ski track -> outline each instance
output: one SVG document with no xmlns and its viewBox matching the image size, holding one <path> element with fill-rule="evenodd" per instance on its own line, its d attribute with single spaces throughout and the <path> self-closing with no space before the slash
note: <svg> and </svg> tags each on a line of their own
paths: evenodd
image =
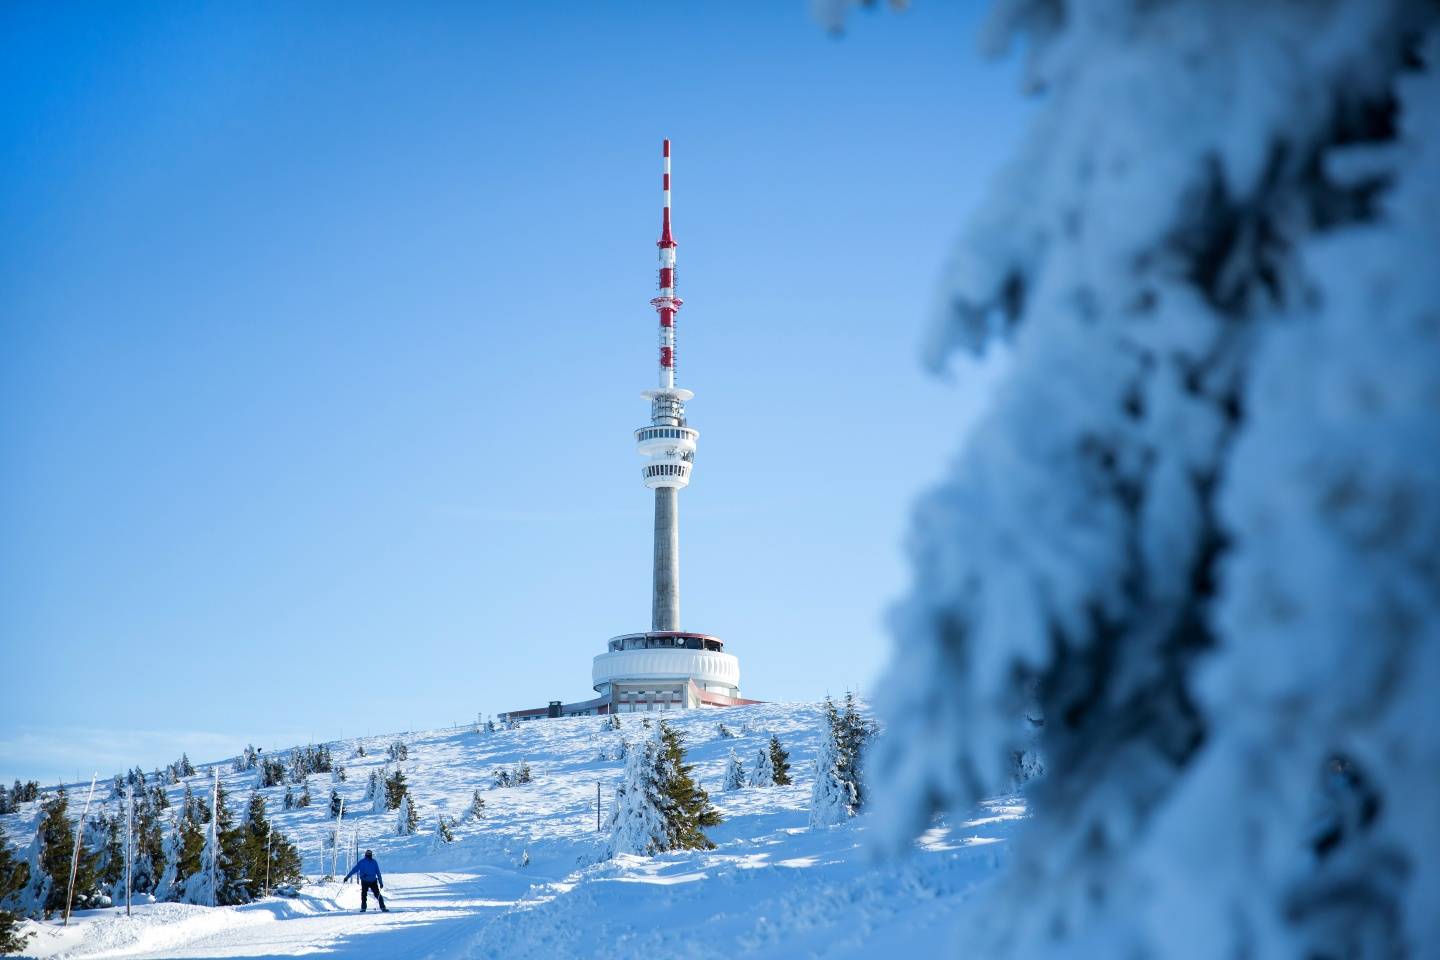
<svg viewBox="0 0 1440 960">
<path fill-rule="evenodd" d="M 311 778 L 314 807 L 280 811 L 284 786 L 264 790 L 276 828 L 297 842 L 310 877 L 299 895 L 224 909 L 158 902 L 139 905 L 128 920 L 114 908 L 77 913 L 68 929 L 54 921 L 24 925 L 37 934 L 25 956 L 44 958 L 154 957 L 159 958 L 334 956 L 365 958 L 552 958 L 613 956 L 617 950 L 692 960 L 726 957 L 866 957 L 884 949 L 930 949 L 953 941 L 1002 861 L 1009 833 L 1026 812 L 1022 801 L 1014 797 L 987 802 L 963 823 L 939 823 L 920 838 L 911 857 L 877 862 L 866 847 L 867 817 L 833 829 L 807 828 L 812 763 L 823 721 L 816 704 L 766 704 L 720 711 L 691 711 L 664 716 L 684 733 L 696 775 L 726 819 L 709 833 L 718 849 L 604 860 L 604 840 L 595 830 L 595 783 L 601 781 L 607 805 L 624 763 L 615 754 L 621 740 L 644 736 L 639 716 L 625 715 L 621 732 L 604 731 L 598 718 L 547 720 L 489 734 L 454 729 L 341 741 L 330 745 L 350 775 L 344 784 L 318 773 Z M 359 885 L 318 880 L 320 841 L 330 830 L 325 802 L 333 785 L 347 801 L 346 834 L 354 828 L 361 849 L 373 847 L 385 873 L 388 913 L 359 913 Z M 395 812 L 371 813 L 362 799 L 368 773 L 383 766 L 386 745 L 404 741 L 410 757 L 402 763 L 422 816 L 418 836 L 395 836 Z M 721 791 L 720 785 L 731 748 L 748 765 L 774 732 L 791 752 L 793 786 Z M 487 817 L 458 823 L 453 845 L 434 844 L 435 817 L 463 815 L 477 786 L 484 792 Z M 523 787 L 489 789 L 491 771 L 529 761 L 536 781 Z M 234 773 L 226 760 L 221 776 L 237 808 L 256 782 L 254 772 Z M 12 843 L 23 840 L 35 817 L 31 804 L 0 821 Z M 722 737 L 716 726 L 722 721 L 738 736 Z M 362 743 L 368 756 L 352 756 Z"/>
</svg>

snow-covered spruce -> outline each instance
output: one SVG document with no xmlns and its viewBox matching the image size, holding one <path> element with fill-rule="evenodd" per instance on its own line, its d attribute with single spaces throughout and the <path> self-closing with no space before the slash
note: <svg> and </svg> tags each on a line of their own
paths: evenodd
<svg viewBox="0 0 1440 960">
<path fill-rule="evenodd" d="M 871 735 L 870 727 L 860 715 L 853 694 L 846 694 L 844 711 L 838 710 L 832 700 L 825 700 L 826 733 L 815 761 L 815 777 L 812 788 L 810 822 L 812 826 L 827 826 L 844 822 L 858 813 L 865 802 L 866 794 L 862 776 L 862 765 L 865 746 Z"/>
<path fill-rule="evenodd" d="M 758 747 L 749 776 L 749 785 L 753 787 L 768 787 L 775 784 L 775 769 L 769 746 Z"/>
<path fill-rule="evenodd" d="M 790 774 L 791 765 L 789 759 L 790 754 L 782 745 L 777 735 L 772 734 L 769 741 L 769 751 L 774 784 L 778 786 L 790 785 L 792 781 Z"/>
<path fill-rule="evenodd" d="M 621 853 L 649 856 L 661 851 L 680 849 L 711 849 L 714 845 L 704 833 L 704 828 L 721 823 L 720 815 L 710 803 L 708 795 L 694 780 L 692 766 L 686 762 L 682 735 L 674 727 L 662 721 L 654 725 L 653 734 L 628 749 L 624 781 L 617 787 L 611 818 L 609 852 L 611 856 Z"/>
<path fill-rule="evenodd" d="M 616 789 L 610 821 L 609 855 L 627 854 L 650 856 L 669 848 L 665 809 L 666 799 L 661 788 L 660 749 L 657 730 L 656 735 L 629 745 L 623 780 Z"/>
<path fill-rule="evenodd" d="M 413 835 L 416 831 L 419 819 L 418 813 L 408 791 L 401 796 L 397 810 L 395 825 L 395 833 L 399 836 L 406 836 Z"/>
<path fill-rule="evenodd" d="M 4 837 L 0 833 L 0 955 L 20 953 L 33 934 L 18 929 L 24 916 L 12 899 L 23 889 L 26 878 L 26 868 L 23 860 L 16 859 Z"/>
<path fill-rule="evenodd" d="M 456 840 L 451 824 L 444 815 L 437 815 L 435 827 L 431 837 L 430 847 L 432 851 L 442 849 Z"/>
<path fill-rule="evenodd" d="M 1004 350 L 1003 379 L 946 481 L 917 507 L 913 528 L 914 588 L 893 622 L 899 641 L 879 706 L 891 727 L 874 752 L 884 811 L 875 831 L 899 848 L 928 825 L 932 814 L 1008 788 L 1033 731 L 1025 710 L 1037 705 L 1045 777 L 1030 783 L 1038 813 L 1025 832 L 1011 886 L 996 899 L 994 939 L 968 945 L 987 955 L 1386 956 L 1440 942 L 1440 857 L 1440 743 L 1440 596 L 1432 562 L 1440 534 L 1440 316 L 1440 87 L 1436 5 L 1402 0 L 1277 4 L 1180 0 L 1171 3 L 1001 0 L 993 8 L 987 41 L 997 51 L 1016 38 L 1029 44 L 1026 87 L 1043 91 L 1028 137 L 967 229 L 950 270 L 930 357 L 940 366 L 956 351 Z"/>
<path fill-rule="evenodd" d="M 731 749 L 728 756 L 722 789 L 726 791 L 732 791 L 744 788 L 747 784 L 745 771 L 742 763 L 735 751 Z"/>
<path fill-rule="evenodd" d="M 54 886 L 54 881 L 47 869 L 44 856 L 46 847 L 44 826 L 46 813 L 42 810 L 37 812 L 30 842 L 23 858 L 27 879 L 6 905 L 22 916 L 37 918 L 48 916 L 48 907 Z"/>
</svg>

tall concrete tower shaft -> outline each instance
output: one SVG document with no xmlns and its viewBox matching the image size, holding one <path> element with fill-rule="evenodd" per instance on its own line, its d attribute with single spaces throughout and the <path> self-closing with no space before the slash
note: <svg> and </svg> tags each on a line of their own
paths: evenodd
<svg viewBox="0 0 1440 960">
<path fill-rule="evenodd" d="M 659 255 L 659 295 L 650 301 L 659 317 L 659 372 L 657 388 L 643 393 L 651 402 L 651 423 L 635 432 L 638 450 L 647 460 L 641 474 L 646 487 L 654 491 L 655 501 L 652 631 L 680 631 L 678 491 L 688 485 L 699 432 L 687 425 L 684 403 L 693 398 L 693 392 L 676 387 L 676 316 L 684 301 L 675 295 L 675 243 L 671 231 L 670 174 L 670 141 L 663 143 L 663 204 L 661 237 L 657 243 Z"/>
</svg>

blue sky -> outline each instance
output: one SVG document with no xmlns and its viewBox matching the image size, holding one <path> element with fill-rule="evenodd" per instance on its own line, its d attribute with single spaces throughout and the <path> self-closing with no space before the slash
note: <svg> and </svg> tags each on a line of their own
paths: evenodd
<svg viewBox="0 0 1440 960">
<path fill-rule="evenodd" d="M 917 348 L 943 259 L 965 216 L 1014 142 L 1023 116 L 1012 67 L 977 57 L 978 4 L 927 0 L 906 13 L 860 12 L 837 40 L 793 1 L 713 4 L 7 4 L 0 11 L 0 407 L 0 643 L 7 705 L 0 720 L 0 777 L 57 777 L 233 754 L 241 747 L 431 726 L 589 693 L 589 662 L 608 636 L 648 627 L 651 508 L 629 431 L 645 422 L 654 369 L 654 279 L 660 138 L 672 137 L 681 313 L 678 373 L 702 439 L 693 485 L 681 495 L 683 624 L 722 636 L 741 661 L 744 693 L 763 699 L 806 699 L 872 685 L 891 650 L 883 610 L 907 585 L 903 540 L 912 497 L 938 478 L 982 392 L 976 370 L 941 381 L 921 372 Z"/>
</svg>

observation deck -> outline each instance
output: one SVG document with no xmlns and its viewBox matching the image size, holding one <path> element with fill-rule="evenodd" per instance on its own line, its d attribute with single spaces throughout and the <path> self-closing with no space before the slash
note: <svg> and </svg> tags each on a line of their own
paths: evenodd
<svg viewBox="0 0 1440 960">
<path fill-rule="evenodd" d="M 689 485 L 698 441 L 699 431 L 685 423 L 684 401 L 694 395 L 689 390 L 676 389 L 648 391 L 644 395 L 652 400 L 652 423 L 634 431 L 637 452 L 647 460 L 642 467 L 642 480 L 648 489 L 666 488 L 681 489 Z"/>
<path fill-rule="evenodd" d="M 607 642 L 607 651 L 593 658 L 592 683 L 597 692 L 618 702 L 630 690 L 649 691 L 675 686 L 678 693 L 687 682 L 693 682 L 698 691 L 733 698 L 739 697 L 739 667 L 737 658 L 724 652 L 722 641 L 712 636 L 686 631 L 651 631 L 617 636 Z"/>
</svg>

